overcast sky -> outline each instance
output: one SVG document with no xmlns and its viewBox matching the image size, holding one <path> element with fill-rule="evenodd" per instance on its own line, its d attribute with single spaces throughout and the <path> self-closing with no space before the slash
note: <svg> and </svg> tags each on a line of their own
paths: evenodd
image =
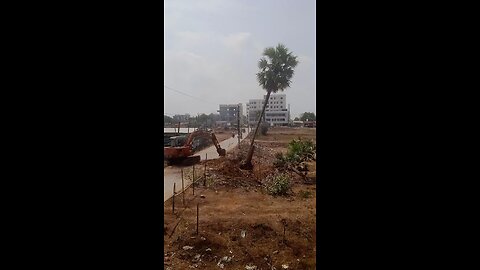
<svg viewBox="0 0 480 270">
<path fill-rule="evenodd" d="M 168 115 L 189 113 L 193 115 L 200 113 L 216 113 L 219 104 L 247 103 L 249 99 L 261 99 L 266 92 L 258 84 L 255 74 L 259 71 L 257 64 L 264 49 L 282 43 L 288 47 L 299 60 L 291 85 L 284 92 L 287 96 L 287 103 L 291 104 L 292 119 L 305 111 L 316 112 L 315 49 L 315 0 L 168 0 L 164 0 L 164 86 L 186 93 L 197 98 L 192 98 L 163 87 L 165 112 Z"/>
</svg>

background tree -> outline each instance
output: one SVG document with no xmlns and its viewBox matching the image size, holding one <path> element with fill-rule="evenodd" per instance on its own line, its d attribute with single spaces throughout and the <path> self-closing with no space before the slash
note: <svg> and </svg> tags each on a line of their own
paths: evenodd
<svg viewBox="0 0 480 270">
<path fill-rule="evenodd" d="M 300 118 L 301 121 L 316 121 L 316 117 L 314 113 L 310 112 L 306 112 L 302 114 Z"/>
<path fill-rule="evenodd" d="M 263 108 L 254 133 L 246 161 L 241 166 L 242 169 L 247 169 L 251 170 L 254 166 L 251 162 L 254 150 L 254 141 L 267 105 L 272 92 L 275 93 L 279 91 L 282 91 L 289 87 L 294 73 L 294 69 L 298 63 L 297 56 L 295 56 L 282 44 L 278 44 L 276 48 L 270 47 L 266 48 L 263 53 L 263 57 L 259 60 L 258 65 L 260 71 L 256 74 L 259 84 L 267 93 L 263 106 Z"/>
<path fill-rule="evenodd" d="M 174 123 L 173 122 L 173 118 L 166 115 L 164 115 L 164 126 L 168 124 Z"/>
<path fill-rule="evenodd" d="M 209 116 L 203 113 L 199 115 L 197 116 L 199 117 L 195 117 L 195 122 L 194 120 L 195 127 L 201 128 L 205 128 L 212 122 L 210 121 L 209 120 Z"/>
</svg>

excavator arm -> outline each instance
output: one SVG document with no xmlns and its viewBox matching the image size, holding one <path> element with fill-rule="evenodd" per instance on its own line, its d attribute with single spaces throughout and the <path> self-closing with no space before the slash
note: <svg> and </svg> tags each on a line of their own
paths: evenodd
<svg viewBox="0 0 480 270">
<path fill-rule="evenodd" d="M 211 133 L 212 139 L 213 142 L 217 150 L 217 152 L 219 155 L 220 156 L 225 156 L 226 154 L 226 150 L 221 148 L 221 147 L 214 133 Z"/>
<path fill-rule="evenodd" d="M 192 132 L 185 143 L 185 146 L 191 147 L 194 139 L 200 137 L 211 137 L 211 139 L 216 148 L 217 152 L 219 155 L 220 156 L 225 156 L 226 154 L 226 150 L 221 148 L 221 147 L 214 133 L 198 130 L 196 131 Z"/>
</svg>

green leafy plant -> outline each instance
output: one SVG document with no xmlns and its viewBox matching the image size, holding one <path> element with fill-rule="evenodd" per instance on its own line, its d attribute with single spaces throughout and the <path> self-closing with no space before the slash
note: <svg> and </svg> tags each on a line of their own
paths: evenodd
<svg viewBox="0 0 480 270">
<path fill-rule="evenodd" d="M 266 134 L 267 136 L 268 129 L 268 125 L 267 123 L 263 123 L 261 126 L 261 134 L 265 136 Z"/>
<path fill-rule="evenodd" d="M 275 155 L 275 159 L 273 163 L 275 167 L 283 167 L 285 166 L 287 161 L 285 156 L 281 153 L 276 153 Z"/>
<path fill-rule="evenodd" d="M 290 142 L 288 146 L 288 149 L 286 157 L 287 161 L 295 163 L 301 162 L 305 160 L 311 159 L 315 156 L 316 147 L 312 140 L 302 140 L 300 137 L 299 139 L 295 139 Z"/>
<path fill-rule="evenodd" d="M 280 195 L 286 195 L 290 189 L 291 185 L 290 186 L 290 181 L 288 175 L 284 174 L 278 174 L 280 175 L 275 175 L 271 176 L 267 179 L 268 183 L 267 181 L 266 189 L 268 193 L 275 196 Z"/>
<path fill-rule="evenodd" d="M 304 198 L 308 198 L 312 197 L 312 192 L 310 191 L 300 191 L 299 196 L 300 194 L 300 197 Z"/>
</svg>

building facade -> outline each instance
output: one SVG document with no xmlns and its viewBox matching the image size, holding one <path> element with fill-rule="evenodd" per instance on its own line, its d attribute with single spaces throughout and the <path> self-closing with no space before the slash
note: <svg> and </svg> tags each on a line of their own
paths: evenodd
<svg viewBox="0 0 480 270">
<path fill-rule="evenodd" d="M 287 108 L 286 94 L 271 94 L 265 110 L 264 120 L 271 125 L 288 125 L 290 116 L 289 111 Z M 248 101 L 247 108 L 247 114 L 248 122 L 251 126 L 256 124 L 261 113 L 266 96 L 265 94 L 263 99 L 252 99 Z"/>
<path fill-rule="evenodd" d="M 231 124 L 232 125 L 237 125 L 238 119 L 238 115 L 240 115 L 240 119 L 242 119 L 243 113 L 243 107 L 242 103 L 238 103 L 240 104 L 220 104 L 219 107 L 219 111 L 218 109 L 220 121 L 226 121 L 226 122 Z"/>
</svg>

